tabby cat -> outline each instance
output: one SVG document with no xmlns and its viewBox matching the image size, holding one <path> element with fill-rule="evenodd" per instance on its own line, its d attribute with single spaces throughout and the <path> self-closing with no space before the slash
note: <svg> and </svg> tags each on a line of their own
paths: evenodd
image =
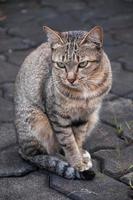
<svg viewBox="0 0 133 200">
<path fill-rule="evenodd" d="M 91 178 L 95 175 L 91 169 L 92 167 L 91 155 L 87 151 L 83 149 L 83 144 L 95 126 L 98 121 L 100 108 L 104 97 L 110 90 L 112 81 L 112 76 L 110 62 L 102 47 L 103 45 L 103 31 L 101 27 L 97 26 L 88 32 L 86 31 L 79 31 L 57 32 L 48 27 L 44 27 L 44 29 L 47 34 L 48 42 L 44 43 L 31 53 L 25 60 L 20 69 L 16 79 L 15 88 L 15 122 L 19 145 L 19 153 L 23 158 L 31 163 L 69 179 L 80 179 Z"/>
</svg>

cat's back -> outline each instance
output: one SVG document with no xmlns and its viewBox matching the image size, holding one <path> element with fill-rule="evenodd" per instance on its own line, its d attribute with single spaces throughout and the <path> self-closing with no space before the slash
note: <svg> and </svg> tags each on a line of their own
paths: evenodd
<svg viewBox="0 0 133 200">
<path fill-rule="evenodd" d="M 50 59 L 49 60 L 50 56 L 50 52 L 51 54 L 50 50 L 49 45 L 48 43 L 44 43 L 42 44 L 37 48 L 30 53 L 25 59 L 23 63 L 20 68 L 18 75 L 19 77 L 19 75 L 23 76 L 21 75 L 26 75 L 28 72 L 28 75 L 34 76 L 35 74 L 41 70 L 41 71 L 43 70 L 47 70 Z M 24 78 L 28 78 L 27 76 Z"/>
<path fill-rule="evenodd" d="M 51 51 L 48 43 L 43 43 L 36 49 L 29 54 L 25 59 L 23 63 L 20 68 L 20 69 L 16 78 L 15 85 L 15 96 L 19 97 L 20 95 L 21 99 L 28 95 L 28 97 L 32 99 L 33 98 L 37 99 L 40 98 L 40 92 L 41 86 L 45 80 L 48 76 L 50 71 L 50 67 L 49 67 L 51 60 L 50 62 L 50 57 Z"/>
</svg>

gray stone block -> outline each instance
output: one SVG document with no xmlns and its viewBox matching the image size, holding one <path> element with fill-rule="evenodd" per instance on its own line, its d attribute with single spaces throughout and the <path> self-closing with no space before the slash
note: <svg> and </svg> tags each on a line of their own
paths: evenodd
<svg viewBox="0 0 133 200">
<path fill-rule="evenodd" d="M 81 10 L 85 9 L 86 6 L 84 1 L 77 0 L 69 1 L 66 2 L 66 1 L 59 0 L 58 3 L 58 7 L 57 4 L 55 1 L 41 0 L 40 2 L 41 6 L 48 7 L 52 7 L 57 8 L 57 6 L 59 10 L 63 12 L 73 10 L 71 11 L 77 10 Z"/>
<path fill-rule="evenodd" d="M 0 125 L 0 139 L 1 137 L 0 142 L 0 150 L 15 143 L 16 143 L 16 135 L 14 125 L 11 123 L 4 123 Z"/>
<path fill-rule="evenodd" d="M 110 175 L 116 178 L 118 178 L 128 172 L 132 170 L 133 169 L 129 167 L 132 165 L 133 159 L 133 145 L 130 146 L 123 149 L 109 150 L 100 150 L 94 153 L 95 158 L 96 158 L 102 161 L 103 165 L 102 167 L 105 174 Z"/>
<path fill-rule="evenodd" d="M 125 175 L 120 178 L 121 181 L 127 184 L 131 187 L 132 187 L 133 190 L 133 172 L 131 172 Z"/>
<path fill-rule="evenodd" d="M 120 97 L 116 95 L 110 92 L 105 96 L 104 101 L 112 101 L 119 98 Z"/>
<path fill-rule="evenodd" d="M 17 51 L 10 53 L 5 54 L 7 55 L 8 59 L 9 62 L 18 66 L 19 68 L 20 66 L 23 62 L 26 57 L 32 50 L 31 48 L 30 50 L 22 51 Z"/>
<path fill-rule="evenodd" d="M 123 96 L 132 91 L 133 91 L 133 86 L 132 88 L 133 82 L 133 78 L 131 77 L 133 77 L 131 72 L 124 70 L 122 68 L 120 64 L 115 62 L 110 63 L 112 64 L 113 78 L 113 83 L 111 91 L 115 94 L 118 95 Z"/>
<path fill-rule="evenodd" d="M 115 14 L 117 15 L 108 18 L 108 20 L 104 19 L 106 20 L 102 21 L 103 26 L 107 29 L 105 30 L 118 30 L 123 29 L 127 30 L 129 26 L 130 27 L 131 27 L 133 23 L 132 24 L 132 20 L 133 14 L 132 13 L 124 12 L 126 13 Z M 115 2 L 113 0 L 112 4 L 115 6 L 116 6 Z M 123 9 L 122 8 L 122 7 L 120 8 L 118 3 L 117 5 L 119 8 L 117 9 Z M 112 8 L 113 10 L 113 7 Z"/>
<path fill-rule="evenodd" d="M 3 122 L 12 122 L 14 117 L 13 108 L 13 103 L 1 97 L 0 98 L 0 121 Z"/>
<path fill-rule="evenodd" d="M 119 45 L 110 46 L 108 45 L 104 47 L 105 51 L 111 60 L 112 61 L 116 62 L 116 61 L 120 59 L 118 58 L 121 58 L 124 54 L 126 52 L 123 52 L 123 48 L 124 49 L 128 48 L 127 45 L 121 44 Z M 103 26 L 104 28 L 104 25 Z"/>
<path fill-rule="evenodd" d="M 133 71 L 133 67 L 132 62 L 133 64 L 133 58 L 131 54 L 132 54 L 132 50 L 130 53 L 130 50 L 128 55 L 125 55 L 121 58 L 119 58 L 119 61 L 123 63 L 123 69 L 124 67 L 125 71 L 128 71 L 132 73 Z"/>
<path fill-rule="evenodd" d="M 118 136 L 115 129 L 113 127 L 106 125 L 102 123 L 100 123 L 92 132 L 91 136 L 88 139 L 86 143 L 86 148 L 92 152 L 96 151 L 100 149 L 119 148 L 124 145 L 124 141 L 118 137 Z"/>
<path fill-rule="evenodd" d="M 0 89 L 0 97 L 2 97 L 3 93 L 3 91 L 1 87 Z"/>
<path fill-rule="evenodd" d="M 98 173 L 94 179 L 92 180 L 94 181 L 83 181 L 67 180 L 62 178 L 55 175 L 51 175 L 50 178 L 50 187 L 64 194 L 71 199 L 78 200 L 101 200 L 105 199 L 110 200 L 127 200 L 127 186 L 107 176 L 100 173 Z"/>
<path fill-rule="evenodd" d="M 10 82 L 15 80 L 17 73 L 19 69 L 19 68 L 13 65 L 8 63 L 9 62 L 5 62 L 1 60 L 0 61 L 0 83 Z"/>
<path fill-rule="evenodd" d="M 115 131 L 120 137 L 122 136 L 125 141 L 129 142 L 129 143 L 133 141 L 133 107 L 132 100 L 128 99 L 121 98 L 111 101 L 104 101 L 101 112 L 100 116 L 101 120 L 102 120 L 107 123 L 111 124 L 115 127 Z"/>
<path fill-rule="evenodd" d="M 128 28 L 128 32 L 127 29 L 120 29 L 116 31 L 117 30 L 111 31 L 114 33 L 112 33 L 114 38 L 118 41 L 121 41 L 122 43 L 133 44 L 132 37 L 133 31 L 133 27 L 129 27 L 131 28 Z"/>
<path fill-rule="evenodd" d="M 6 177 L 17 176 L 21 176 L 26 174 L 35 170 L 36 168 L 29 164 L 20 157 L 18 153 L 18 147 L 14 144 L 9 147 L 4 149 L 0 152 L 0 177 Z"/>
<path fill-rule="evenodd" d="M 5 36 L 5 37 L 2 41 L 1 39 L 0 53 L 5 52 L 3 53 L 7 52 L 11 52 L 15 50 L 25 50 L 30 48 L 31 46 L 31 45 L 25 42 L 20 38 L 16 37 L 10 37 L 6 35 Z"/>
<path fill-rule="evenodd" d="M 2 87 L 3 89 L 3 94 L 4 98 L 10 101 L 13 101 L 14 95 L 14 86 L 15 88 L 14 83 L 5 83 L 5 85 L 4 83 Z"/>
<path fill-rule="evenodd" d="M 128 98 L 133 100 L 133 91 L 131 92 L 130 92 L 125 96 Z"/>
<path fill-rule="evenodd" d="M 3 200 L 8 200 L 6 199 L 15 200 L 69 200 L 69 198 L 65 197 L 57 192 L 49 188 L 49 183 L 47 175 L 46 175 L 42 173 L 35 172 L 26 176 L 17 178 L 1 178 L 0 181 L 0 199 Z"/>
<path fill-rule="evenodd" d="M 113 124 L 115 123 L 114 121 L 116 117 L 119 122 L 128 121 L 129 119 L 129 121 L 133 119 L 133 105 L 131 100 L 129 99 L 120 98 L 118 99 L 117 99 L 113 101 L 104 102 L 101 110 L 101 116 L 100 114 L 101 119 L 109 123 Z"/>
</svg>

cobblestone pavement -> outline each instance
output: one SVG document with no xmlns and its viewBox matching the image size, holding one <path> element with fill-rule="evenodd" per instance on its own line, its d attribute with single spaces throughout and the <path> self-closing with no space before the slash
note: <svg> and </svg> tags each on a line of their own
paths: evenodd
<svg viewBox="0 0 133 200">
<path fill-rule="evenodd" d="M 0 0 L 0 200 L 58 200 L 70 199 L 77 200 L 128 200 L 133 199 L 133 114 L 133 22 L 133 0 L 59 0 L 55 1 L 49 0 L 28 1 L 12 0 Z M 47 39 L 42 30 L 42 25 L 47 25 L 60 30 L 67 30 L 84 29 L 88 30 L 96 24 L 103 26 L 105 33 L 105 43 L 104 41 L 105 50 L 108 54 L 112 62 L 113 78 L 113 86 L 111 92 L 104 101 L 101 113 L 101 120 L 99 124 L 86 144 L 86 148 L 91 152 L 95 169 L 97 173 L 96 178 L 92 181 L 82 181 L 66 180 L 58 176 L 41 171 L 25 162 L 18 156 L 15 132 L 13 121 L 13 86 L 16 75 L 25 56 L 41 43 Z"/>
</svg>

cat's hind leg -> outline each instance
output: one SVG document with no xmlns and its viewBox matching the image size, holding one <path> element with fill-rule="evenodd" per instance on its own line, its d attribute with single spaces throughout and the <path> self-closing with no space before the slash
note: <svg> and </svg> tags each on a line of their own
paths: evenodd
<svg viewBox="0 0 133 200">
<path fill-rule="evenodd" d="M 58 144 L 54 136 L 53 131 L 47 117 L 44 113 L 39 110 L 35 109 L 33 109 L 23 113 L 17 113 L 16 118 L 16 125 L 19 143 L 20 147 L 19 152 L 22 158 L 26 160 L 32 164 L 42 169 L 48 170 L 49 171 L 66 178 L 69 179 L 80 179 L 81 177 L 80 173 L 77 171 L 67 163 L 63 157 L 57 153 L 59 149 Z M 81 179 L 84 179 L 83 175 Z"/>
<path fill-rule="evenodd" d="M 44 152 L 48 154 L 52 154 L 58 151 L 59 146 L 57 141 L 55 137 L 54 136 L 53 131 L 48 119 L 47 115 L 41 111 L 42 110 L 35 108 L 30 109 L 32 110 L 22 111 L 25 113 L 19 112 L 21 113 L 17 112 L 16 117 L 16 126 L 19 144 L 20 147 L 25 154 L 35 154 L 36 150 L 38 153 L 39 151 L 44 153 Z"/>
</svg>

